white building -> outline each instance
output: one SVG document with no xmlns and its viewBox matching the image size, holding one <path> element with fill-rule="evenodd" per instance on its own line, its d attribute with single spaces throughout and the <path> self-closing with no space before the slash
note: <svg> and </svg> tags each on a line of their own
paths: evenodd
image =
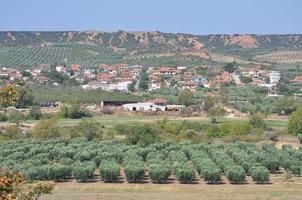
<svg viewBox="0 0 302 200">
<path fill-rule="evenodd" d="M 281 78 L 281 75 L 279 71 L 270 71 L 269 74 L 270 83 L 273 84 L 274 84 L 278 83 Z"/>
<path fill-rule="evenodd" d="M 117 89 L 121 91 L 128 91 L 129 86 L 134 82 L 131 81 L 120 81 L 122 82 L 118 82 L 117 85 L 118 88 Z"/>
<path fill-rule="evenodd" d="M 123 109 L 126 111 L 142 111 L 140 112 L 149 111 L 167 111 L 167 107 L 165 106 L 160 106 L 156 105 L 153 103 L 135 103 L 131 104 L 126 104 L 122 105 Z"/>
</svg>

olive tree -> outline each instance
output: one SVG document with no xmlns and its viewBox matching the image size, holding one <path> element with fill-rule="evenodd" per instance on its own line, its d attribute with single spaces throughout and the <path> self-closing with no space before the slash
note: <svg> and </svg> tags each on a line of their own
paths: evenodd
<svg viewBox="0 0 302 200">
<path fill-rule="evenodd" d="M 120 169 L 119 165 L 114 162 L 105 162 L 101 164 L 100 169 L 100 174 L 102 181 L 104 181 L 106 183 L 113 183 L 118 182 L 118 178 L 120 173 Z"/>
<path fill-rule="evenodd" d="M 176 176 L 178 181 L 182 183 L 191 183 L 193 180 L 195 176 L 195 170 L 193 166 L 191 164 L 187 163 L 182 163 L 178 165 L 176 171 Z"/>
<path fill-rule="evenodd" d="M 252 179 L 258 183 L 265 183 L 269 182 L 270 171 L 265 167 L 261 166 L 257 167 L 254 167 L 256 168 L 252 169 L 251 173 Z"/>
<path fill-rule="evenodd" d="M 152 182 L 157 183 L 166 183 L 167 180 L 171 173 L 170 171 L 165 165 L 161 164 L 153 164 L 149 166 L 149 175 Z"/>
<path fill-rule="evenodd" d="M 226 175 L 229 181 L 234 184 L 240 184 L 244 182 L 245 178 L 245 170 L 240 166 L 234 166 L 230 168 L 226 173 Z"/>
</svg>

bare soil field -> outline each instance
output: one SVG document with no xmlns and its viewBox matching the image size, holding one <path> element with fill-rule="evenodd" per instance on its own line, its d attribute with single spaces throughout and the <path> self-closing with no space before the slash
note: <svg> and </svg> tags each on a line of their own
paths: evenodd
<svg viewBox="0 0 302 200">
<path fill-rule="evenodd" d="M 256 184 L 251 180 L 251 176 L 246 178 L 246 183 L 242 185 L 231 185 L 223 176 L 223 183 L 216 185 L 208 185 L 201 179 L 197 179 L 194 184 L 180 184 L 173 180 L 167 184 L 153 184 L 147 181 L 146 183 L 138 184 L 129 184 L 125 182 L 113 184 L 106 183 L 106 184 L 99 181 L 90 183 L 77 183 L 74 181 L 71 182 L 57 183 L 54 193 L 43 197 L 42 200 L 87 200 L 85 199 L 94 200 L 104 199 L 109 200 L 127 199 L 136 200 L 154 200 L 158 199 L 177 200 L 185 199 L 190 200 L 200 199 L 211 200 L 262 200 L 302 200 L 302 178 L 298 177 L 294 177 L 291 182 L 284 182 L 283 175 L 281 174 L 275 174 L 271 176 L 271 183 L 263 185 Z"/>
</svg>

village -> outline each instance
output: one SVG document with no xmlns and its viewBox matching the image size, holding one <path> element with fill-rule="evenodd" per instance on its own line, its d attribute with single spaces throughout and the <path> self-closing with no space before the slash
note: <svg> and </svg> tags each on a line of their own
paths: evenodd
<svg viewBox="0 0 302 200">
<path fill-rule="evenodd" d="M 62 65 L 55 66 L 56 72 L 65 75 L 70 79 L 76 80 L 81 88 L 89 90 L 94 89 L 101 89 L 107 91 L 112 91 L 117 90 L 123 92 L 134 92 L 139 91 L 138 83 L 141 79 L 141 74 L 143 70 L 147 75 L 146 79 L 147 83 L 146 90 L 149 91 L 160 89 L 162 87 L 173 87 L 181 90 L 188 89 L 194 92 L 198 87 L 211 88 L 216 89 L 229 85 L 233 85 L 239 87 L 245 86 L 258 87 L 268 87 L 272 92 L 282 77 L 282 75 L 279 71 L 263 69 L 259 65 L 247 67 L 240 67 L 233 73 L 221 69 L 213 75 L 205 75 L 210 66 L 180 67 L 161 67 L 157 68 L 153 67 L 146 67 L 139 65 L 130 66 L 127 64 L 112 65 L 102 64 L 97 68 L 93 67 L 85 67 L 78 64 L 74 64 L 69 67 Z M 16 80 L 28 81 L 30 76 L 34 82 L 41 84 L 49 84 L 58 85 L 59 83 L 53 82 L 50 77 L 44 76 L 45 72 L 51 72 L 52 69 L 50 64 L 41 64 L 36 67 L 22 71 L 15 69 L 2 67 L 0 70 L 0 77 L 1 79 L 11 83 Z M 288 82 L 302 83 L 302 75 L 298 75 L 293 79 Z M 135 86 L 132 89 L 131 85 Z"/>
<path fill-rule="evenodd" d="M 40 64 L 40 65 L 21 71 L 17 69 L 6 68 L 4 67 L 0 69 L 0 77 L 2 81 L 2 85 L 19 85 L 21 80 L 25 84 L 51 85 L 56 88 L 62 83 L 56 82 L 62 77 L 68 80 L 73 80 L 73 84 L 84 90 L 97 90 L 111 92 L 115 91 L 137 95 L 144 93 L 150 93 L 166 88 L 179 91 L 189 91 L 194 94 L 201 89 L 205 89 L 208 91 L 217 91 L 222 88 L 231 87 L 239 88 L 244 87 L 255 88 L 257 87 L 266 88 L 267 92 L 267 97 L 274 98 L 283 97 L 278 92 L 278 84 L 282 77 L 281 72 L 274 70 L 265 69 L 259 65 L 251 66 L 237 66 L 236 69 L 231 69 L 220 67 L 201 66 L 187 67 L 183 66 L 179 67 L 146 67 L 139 65 L 118 64 L 116 65 L 100 64 L 99 67 L 87 67 L 77 64 L 73 64 L 69 67 L 64 65 L 60 65 Z M 116 101 L 100 99 L 98 104 L 94 105 L 88 105 L 87 108 L 93 112 L 102 110 L 103 107 L 122 110 L 126 112 L 131 111 L 139 112 L 144 111 L 159 112 L 174 111 L 178 111 L 187 106 L 180 102 L 172 103 L 164 98 L 157 98 L 141 101 L 125 101 L 122 99 Z M 43 112 L 50 113 L 59 112 L 61 101 L 47 100 L 46 101 L 36 102 L 41 108 Z M 302 75 L 297 75 L 294 79 L 287 81 L 290 83 L 302 83 Z M 235 63 L 229 63 L 228 65 L 235 65 Z"/>
</svg>

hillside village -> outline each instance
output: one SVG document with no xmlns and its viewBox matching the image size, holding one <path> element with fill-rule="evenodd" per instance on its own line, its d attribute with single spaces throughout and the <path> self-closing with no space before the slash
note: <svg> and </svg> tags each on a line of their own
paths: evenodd
<svg viewBox="0 0 302 200">
<path fill-rule="evenodd" d="M 74 64 L 69 67 L 62 65 L 56 65 L 54 70 L 58 73 L 64 75 L 69 79 L 73 79 L 79 83 L 79 87 L 87 90 L 96 89 L 101 89 L 107 91 L 136 92 L 140 90 L 139 85 L 141 78 L 142 72 L 147 74 L 146 80 L 147 84 L 143 90 L 151 91 L 159 89 L 163 87 L 171 87 L 181 90 L 188 89 L 194 92 L 198 87 L 218 89 L 225 86 L 230 85 L 238 87 L 246 86 L 257 87 L 266 87 L 277 96 L 276 84 L 282 79 L 282 75 L 279 71 L 273 70 L 262 69 L 260 65 L 245 67 L 238 67 L 238 70 L 231 73 L 219 68 L 215 75 L 205 75 L 209 66 L 181 67 L 152 67 L 146 68 L 140 65 L 133 65 L 123 64 L 113 65 L 101 64 L 98 68 L 92 67 L 85 67 L 78 64 Z M 22 73 L 19 69 L 6 68 L 4 67 L 0 68 L 0 78 L 8 83 L 13 84 L 18 80 L 26 81 L 30 80 L 40 84 L 48 84 L 59 85 L 59 83 L 55 82 L 44 74 L 49 73 L 53 70 L 51 64 L 42 64 L 33 68 L 24 70 Z M 293 79 L 288 81 L 291 83 L 302 83 L 302 75 L 298 75 Z"/>
<path fill-rule="evenodd" d="M 278 93 L 278 82 L 283 79 L 280 71 L 265 69 L 259 65 L 244 67 L 234 63 L 230 63 L 224 68 L 220 67 L 212 69 L 210 66 L 205 65 L 201 66 L 187 67 L 183 66 L 179 67 L 145 67 L 141 65 L 129 65 L 125 63 L 116 65 L 100 64 L 99 67 L 87 67 L 77 64 L 73 64 L 69 67 L 62 65 L 41 64 L 35 67 L 21 71 L 17 69 L 5 68 L 0 68 L 0 78 L 6 85 L 10 84 L 14 85 L 23 84 L 53 85 L 53 87 L 59 87 L 62 83 L 55 81 L 59 78 L 70 79 L 72 84 L 85 90 L 98 90 L 110 92 L 117 91 L 121 93 L 129 93 L 137 95 L 158 91 L 164 88 L 168 88 L 179 91 L 188 90 L 194 94 L 199 90 L 218 91 L 223 88 L 230 87 L 235 87 L 266 88 L 267 92 L 266 96 L 272 98 L 277 98 L 283 96 Z M 121 101 L 106 102 L 99 100 L 99 106 L 121 106 L 126 111 L 165 111 L 180 110 L 180 108 L 186 106 L 178 103 L 174 104 L 163 98 L 158 98 L 153 100 L 146 100 L 142 102 L 134 101 Z M 45 110 L 49 112 L 59 111 L 57 107 L 62 103 L 49 100 L 41 102 L 36 102 Z M 289 84 L 298 84 L 296 91 L 301 92 L 302 75 L 298 75 L 293 79 L 288 81 Z"/>
</svg>

